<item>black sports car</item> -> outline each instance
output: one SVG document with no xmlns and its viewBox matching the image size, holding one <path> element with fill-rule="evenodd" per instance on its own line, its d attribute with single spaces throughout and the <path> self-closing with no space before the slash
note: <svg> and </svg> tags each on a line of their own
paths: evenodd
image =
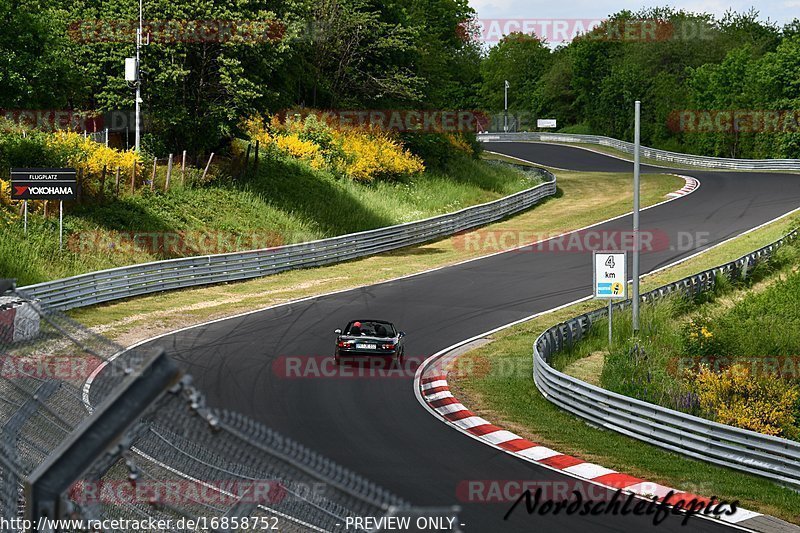
<svg viewBox="0 0 800 533">
<path fill-rule="evenodd" d="M 393 357 L 397 362 L 401 361 L 404 354 L 404 345 L 403 340 L 405 333 L 397 330 L 391 322 L 377 320 L 353 320 L 343 330 L 339 329 L 334 330 L 337 335 L 334 359 L 338 364 L 343 356 L 370 356 Z"/>
</svg>

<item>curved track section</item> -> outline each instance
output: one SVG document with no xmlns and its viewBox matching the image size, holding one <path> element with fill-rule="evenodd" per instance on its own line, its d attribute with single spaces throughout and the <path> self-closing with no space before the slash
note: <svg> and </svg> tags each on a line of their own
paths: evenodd
<svg viewBox="0 0 800 533">
<path fill-rule="evenodd" d="M 591 284 L 590 253 L 541 252 L 521 249 L 401 279 L 288 304 L 176 332 L 149 342 L 162 344 L 179 357 L 213 405 L 241 412 L 262 422 L 380 484 L 416 505 L 461 505 L 463 529 L 468 532 L 503 531 L 639 531 L 653 529 L 652 517 L 529 515 L 519 508 L 507 522 L 502 519 L 510 503 L 477 503 L 468 501 L 468 483 L 473 480 L 573 482 L 572 478 L 531 464 L 466 437 L 440 422 L 419 405 L 413 391 L 414 368 L 373 377 L 354 371 L 331 378 L 332 331 L 354 317 L 379 317 L 392 320 L 408 333 L 406 354 L 419 360 L 457 342 L 518 319 L 588 296 Z M 703 232 L 704 243 L 682 251 L 666 245 L 641 256 L 643 273 L 664 266 L 793 210 L 800 204 L 800 176 L 774 173 L 735 173 L 675 170 L 698 178 L 703 185 L 690 195 L 641 212 L 641 229 L 657 231 L 674 244 L 680 234 Z M 488 149 L 553 167 L 599 171 L 632 171 L 632 163 L 582 149 L 537 143 L 486 143 Z M 658 531 L 722 531 L 728 526 L 694 518 L 683 528 L 676 517 L 659 524 Z M 626 231 L 632 226 L 629 215 L 593 227 L 601 231 Z M 664 172 L 663 168 L 642 166 L 643 172 Z"/>
</svg>

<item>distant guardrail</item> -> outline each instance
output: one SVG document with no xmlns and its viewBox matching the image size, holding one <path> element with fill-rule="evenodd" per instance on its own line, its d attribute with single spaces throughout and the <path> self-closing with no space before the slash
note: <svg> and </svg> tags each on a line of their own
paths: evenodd
<svg viewBox="0 0 800 533">
<path fill-rule="evenodd" d="M 427 219 L 309 242 L 258 250 L 212 255 L 198 256 L 153 262 L 99 271 L 22 287 L 21 290 L 55 309 L 64 310 L 156 292 L 223 282 L 236 281 L 265 276 L 287 270 L 317 266 L 349 260 L 429 241 L 487 224 L 527 209 L 556 192 L 556 177 L 548 170 L 532 167 L 527 169 L 543 177 L 545 182 L 529 189 L 486 203 Z"/>
<path fill-rule="evenodd" d="M 788 170 L 800 172 L 800 159 L 735 159 L 694 155 L 667 151 L 641 146 L 641 156 L 667 163 L 687 165 L 709 168 L 732 170 Z M 632 143 L 604 136 L 575 134 L 565 134 L 541 132 L 521 132 L 517 133 L 487 133 L 478 135 L 478 141 L 530 141 L 592 144 L 614 148 L 628 154 L 634 154 L 634 147 Z"/>
<path fill-rule="evenodd" d="M 767 435 L 718 423 L 605 390 L 553 369 L 549 363 L 553 355 L 580 340 L 598 319 L 607 316 L 607 308 L 601 308 L 553 326 L 539 336 L 533 346 L 533 378 L 538 389 L 550 402 L 600 427 L 612 430 L 662 448 L 711 463 L 762 476 L 796 488 L 800 488 L 800 442 Z M 777 241 L 738 259 L 650 291 L 641 296 L 643 301 L 652 301 L 671 294 L 696 295 L 714 288 L 717 277 L 724 276 L 730 279 L 746 277 L 755 265 L 770 258 L 775 250 L 788 241 L 796 239 L 798 234 L 796 229 Z M 624 309 L 631 305 L 631 299 L 615 304 L 615 309 Z"/>
</svg>

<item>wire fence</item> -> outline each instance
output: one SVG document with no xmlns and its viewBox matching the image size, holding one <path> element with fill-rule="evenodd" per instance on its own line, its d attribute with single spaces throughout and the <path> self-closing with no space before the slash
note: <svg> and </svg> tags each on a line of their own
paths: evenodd
<svg viewBox="0 0 800 533">
<path fill-rule="evenodd" d="M 598 320 L 607 317 L 608 308 L 601 308 L 553 326 L 539 336 L 533 345 L 533 377 L 538 390 L 552 403 L 600 427 L 615 431 L 659 447 L 711 463 L 766 477 L 796 489 L 800 488 L 800 442 L 767 435 L 718 423 L 605 390 L 553 369 L 549 363 L 554 355 L 581 340 Z M 798 231 L 794 230 L 779 240 L 733 261 L 663 286 L 641 295 L 643 302 L 658 300 L 669 295 L 680 295 L 693 298 L 715 287 L 717 279 L 724 277 L 733 280 L 746 278 L 758 264 L 768 261 L 777 249 L 798 237 Z M 631 299 L 614 304 L 615 309 L 625 309 L 632 304 Z"/>
<path fill-rule="evenodd" d="M 412 507 L 405 501 L 364 478 L 251 419 L 232 412 L 210 408 L 187 376 L 137 418 L 120 445 L 97 458 L 64 495 L 71 517 L 84 519 L 171 520 L 169 531 L 196 531 L 198 527 L 180 526 L 180 519 L 205 519 L 209 530 L 224 531 L 262 530 L 269 526 L 284 531 L 344 531 L 347 517 L 379 517 L 389 514 L 416 512 L 455 515 L 456 509 L 430 510 Z M 0 296 L 0 426 L 0 511 L 5 518 L 21 517 L 30 503 L 21 489 L 31 473 L 59 448 L 128 377 L 141 372 L 153 349 L 139 348 L 125 350 L 51 308 L 34 301 L 27 293 L 13 290 Z"/>
</svg>

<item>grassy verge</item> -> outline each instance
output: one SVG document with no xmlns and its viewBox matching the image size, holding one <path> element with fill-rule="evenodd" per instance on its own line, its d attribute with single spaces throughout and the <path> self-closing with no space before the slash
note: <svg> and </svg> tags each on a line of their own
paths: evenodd
<svg viewBox="0 0 800 533">
<path fill-rule="evenodd" d="M 182 188 L 177 182 L 168 194 L 146 191 L 101 203 L 94 202 L 66 207 L 64 222 L 66 245 L 63 252 L 58 251 L 58 219 L 35 214 L 30 216 L 28 236 L 23 235 L 22 221 L 8 209 L 0 208 L 0 277 L 17 278 L 19 286 L 101 269 L 175 257 L 236 251 L 311 240 L 421 219 L 493 200 L 535 185 L 539 178 L 506 165 L 490 164 L 463 156 L 456 158 L 444 170 L 430 171 L 404 182 L 379 182 L 364 184 L 347 179 L 338 179 L 327 172 L 314 170 L 306 164 L 288 157 L 263 158 L 258 172 L 241 181 L 226 181 L 195 188 Z"/>
<path fill-rule="evenodd" d="M 481 256 L 499 250 L 490 246 L 465 246 L 464 242 L 470 242 L 470 233 L 388 253 L 324 267 L 286 272 L 249 281 L 158 294 L 70 311 L 72 316 L 123 343 L 128 343 L 179 327 L 295 299 L 382 281 Z M 558 198 L 549 200 L 528 211 L 484 228 L 516 235 L 523 232 L 527 235 L 555 235 L 628 212 L 631 204 L 629 174 L 558 172 Z M 683 180 L 671 175 L 646 175 L 642 183 L 642 204 L 649 205 L 662 201 L 666 193 L 681 187 Z M 516 243 L 510 238 L 509 246 Z"/>
<path fill-rule="evenodd" d="M 695 301 L 675 297 L 646 306 L 640 322 L 643 335 L 635 349 L 631 337 L 630 313 L 623 313 L 614 324 L 615 338 L 619 340 L 609 349 L 605 335 L 605 325 L 599 324 L 584 341 L 557 357 L 554 364 L 569 373 L 582 371 L 584 358 L 594 361 L 599 358 L 600 385 L 615 392 L 719 422 L 786 438 L 797 439 L 800 434 L 800 392 L 796 354 L 800 353 L 800 308 L 796 305 L 800 297 L 800 249 L 796 242 L 781 247 L 768 263 L 762 263 L 743 281 L 720 280 L 714 291 L 702 295 Z"/>
<path fill-rule="evenodd" d="M 611 432 L 598 430 L 556 407 L 541 396 L 531 378 L 531 344 L 540 333 L 554 324 L 600 306 L 597 302 L 589 301 L 571 306 L 497 333 L 493 342 L 462 356 L 449 381 L 454 393 L 472 410 L 497 424 L 534 441 L 616 470 L 674 487 L 707 496 L 715 495 L 724 499 L 739 499 L 743 507 L 776 516 L 800 524 L 800 494 L 763 479 L 689 459 Z M 687 275 L 736 258 L 751 250 L 775 240 L 797 224 L 797 217 L 787 217 L 644 279 L 643 289 L 653 288 Z M 575 369 L 575 373 L 597 376 L 600 367 L 589 346 L 586 351 L 591 357 L 582 368 Z"/>
</svg>

